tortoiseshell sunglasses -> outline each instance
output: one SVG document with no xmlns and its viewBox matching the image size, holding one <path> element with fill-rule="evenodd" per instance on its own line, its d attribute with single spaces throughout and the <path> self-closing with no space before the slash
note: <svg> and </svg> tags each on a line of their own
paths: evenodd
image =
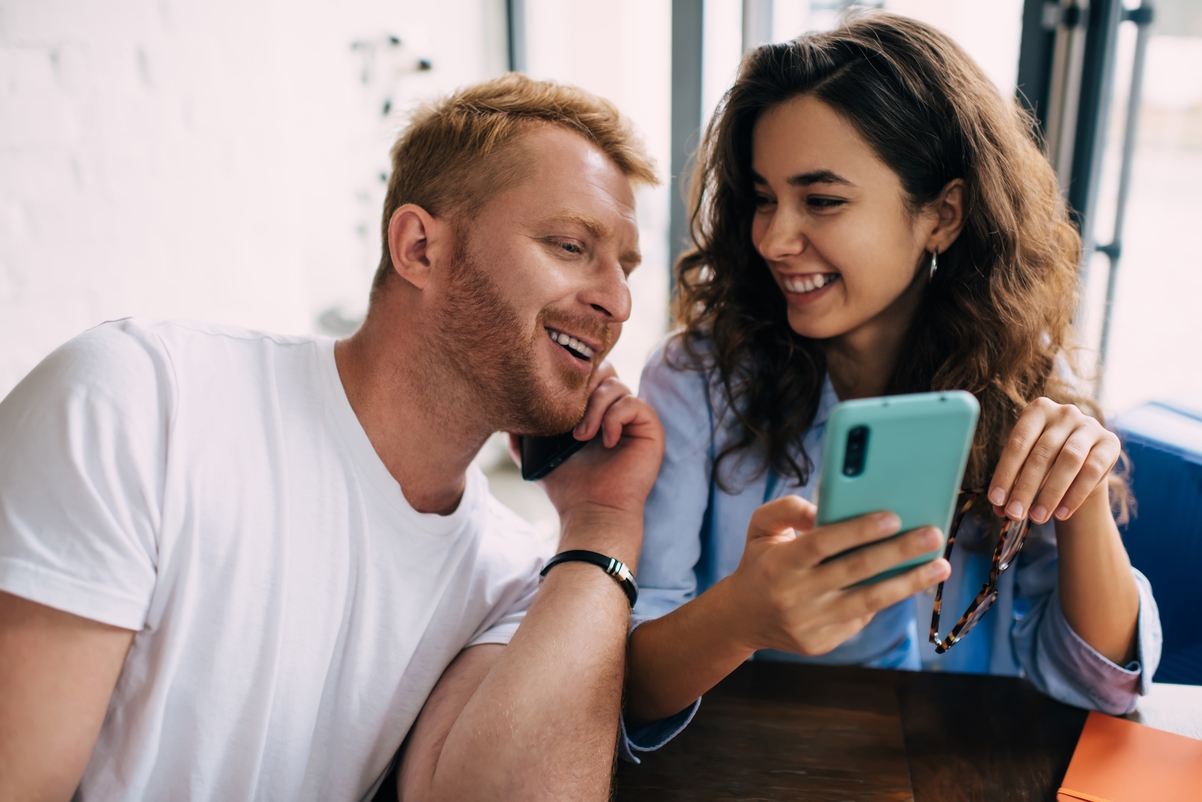
<svg viewBox="0 0 1202 802">
<path fill-rule="evenodd" d="M 1007 519 L 1002 526 L 994 552 L 988 582 L 983 585 L 981 590 L 946 638 L 941 637 L 938 633 L 944 582 L 939 584 L 934 601 L 929 640 L 935 647 L 936 653 L 942 654 L 962 639 L 979 622 L 995 601 L 998 594 L 997 585 L 999 577 L 1014 561 L 1021 549 L 1029 530 L 1029 518 L 1016 522 Z M 985 490 L 961 490 L 959 497 L 959 505 L 955 514 L 945 549 L 944 558 L 949 560 L 960 525 L 968 512 Z"/>
</svg>

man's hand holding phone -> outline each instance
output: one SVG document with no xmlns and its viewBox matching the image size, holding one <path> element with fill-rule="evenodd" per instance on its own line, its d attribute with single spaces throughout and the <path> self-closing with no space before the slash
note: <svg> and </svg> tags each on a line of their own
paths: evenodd
<svg viewBox="0 0 1202 802">
<path fill-rule="evenodd" d="M 596 551 L 621 560 L 634 570 L 641 546 L 644 503 L 658 473 L 664 446 L 663 428 L 653 410 L 618 380 L 616 372 L 609 363 L 603 363 L 590 381 L 590 395 L 584 416 L 573 432 L 580 442 L 597 439 L 538 481 L 558 511 L 561 519 L 561 538 L 559 550 L 580 549 Z M 510 446 L 516 460 L 521 458 L 518 437 L 511 435 Z"/>
</svg>

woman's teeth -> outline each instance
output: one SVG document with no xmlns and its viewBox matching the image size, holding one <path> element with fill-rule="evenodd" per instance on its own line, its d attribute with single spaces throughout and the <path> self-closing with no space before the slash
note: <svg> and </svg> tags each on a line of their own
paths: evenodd
<svg viewBox="0 0 1202 802">
<path fill-rule="evenodd" d="M 555 331 L 551 329 L 546 329 L 549 336 L 553 341 L 573 352 L 575 356 L 584 359 L 591 359 L 595 354 L 594 350 L 575 338 L 562 332 Z"/>
<path fill-rule="evenodd" d="M 838 274 L 809 274 L 802 276 L 787 276 L 782 279 L 787 291 L 794 293 L 808 293 L 821 288 L 837 280 Z"/>
</svg>

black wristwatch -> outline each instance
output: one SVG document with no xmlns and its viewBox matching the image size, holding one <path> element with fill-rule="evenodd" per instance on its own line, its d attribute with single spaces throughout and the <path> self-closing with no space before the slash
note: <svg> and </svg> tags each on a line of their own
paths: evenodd
<svg viewBox="0 0 1202 802">
<path fill-rule="evenodd" d="M 614 558 L 595 552 L 584 550 L 569 550 L 556 555 L 549 560 L 540 572 L 540 581 L 552 567 L 565 562 L 584 562 L 593 564 L 598 566 L 615 579 L 627 596 L 631 609 L 636 604 L 638 589 L 633 575 L 624 563 Z"/>
</svg>

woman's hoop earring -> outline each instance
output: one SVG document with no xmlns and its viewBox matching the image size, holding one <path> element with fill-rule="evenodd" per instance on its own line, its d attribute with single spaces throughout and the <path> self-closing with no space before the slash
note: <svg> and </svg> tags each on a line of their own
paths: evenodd
<svg viewBox="0 0 1202 802">
<path fill-rule="evenodd" d="M 938 267 L 937 262 L 937 248 L 932 250 L 930 261 L 930 266 L 928 280 L 928 284 L 932 281 L 936 273 Z"/>
</svg>

